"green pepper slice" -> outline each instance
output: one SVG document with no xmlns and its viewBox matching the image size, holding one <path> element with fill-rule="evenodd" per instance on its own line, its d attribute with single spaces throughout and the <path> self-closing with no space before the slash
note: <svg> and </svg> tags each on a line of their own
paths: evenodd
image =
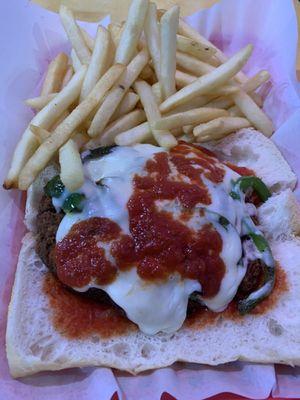
<svg viewBox="0 0 300 400">
<path fill-rule="evenodd" d="M 244 193 L 247 189 L 251 188 L 257 193 L 259 197 L 263 202 L 267 201 L 271 194 L 269 190 L 262 180 L 259 178 L 255 176 L 243 176 L 238 179 L 234 184 L 233 191 L 229 194 L 235 199 L 240 199 L 240 197 L 237 190 L 235 189 L 240 188 Z"/>
<path fill-rule="evenodd" d="M 65 213 L 69 213 L 80 212 L 83 210 L 83 202 L 85 198 L 85 195 L 80 193 L 73 193 L 67 197 L 64 202 L 62 208 Z"/>
<path fill-rule="evenodd" d="M 61 180 L 59 175 L 56 175 L 48 182 L 44 188 L 44 193 L 50 197 L 52 197 L 59 198 L 62 194 L 65 188 L 65 187 Z"/>
<path fill-rule="evenodd" d="M 90 160 L 96 159 L 104 156 L 110 153 L 116 146 L 117 145 L 112 145 L 110 146 L 104 146 L 89 150 L 89 154 L 88 154 L 82 158 L 83 162 Z"/>
</svg>

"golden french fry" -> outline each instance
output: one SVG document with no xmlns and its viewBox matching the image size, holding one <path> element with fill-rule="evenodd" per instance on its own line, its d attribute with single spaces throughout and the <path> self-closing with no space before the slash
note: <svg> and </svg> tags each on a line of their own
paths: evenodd
<svg viewBox="0 0 300 400">
<path fill-rule="evenodd" d="M 196 80 L 197 78 L 197 77 L 184 72 L 179 70 L 176 70 L 175 74 L 175 78 L 176 86 L 179 88 L 181 88 L 190 84 Z"/>
<path fill-rule="evenodd" d="M 82 35 L 82 33 L 74 18 L 72 11 L 63 5 L 61 5 L 59 12 L 61 20 L 67 35 L 79 59 L 82 64 L 89 64 L 91 56 L 90 51 Z"/>
<path fill-rule="evenodd" d="M 70 58 L 71 56 L 72 66 L 75 72 L 77 72 L 82 66 L 82 64 L 79 59 L 74 49 L 71 50 Z"/>
<path fill-rule="evenodd" d="M 179 105 L 185 103 L 201 94 L 206 94 L 220 87 L 230 80 L 243 66 L 251 55 L 253 46 L 252 45 L 248 45 L 233 56 L 226 62 L 209 73 L 199 78 L 194 82 L 183 88 L 163 102 L 160 107 L 160 112 L 166 112 Z"/>
<path fill-rule="evenodd" d="M 82 186 L 84 182 L 84 176 L 83 167 L 80 155 L 77 146 L 73 140 L 69 139 L 59 150 L 60 176 L 61 180 L 65 186 L 70 192 L 74 192 Z"/>
<path fill-rule="evenodd" d="M 120 103 L 118 107 L 112 116 L 110 120 L 111 121 L 113 121 L 130 112 L 133 111 L 139 100 L 139 96 L 136 93 L 132 92 L 128 92 L 124 97 Z"/>
<path fill-rule="evenodd" d="M 80 92 L 83 79 L 86 72 L 86 67 L 82 67 L 72 78 L 66 87 L 51 100 L 41 111 L 36 114 L 29 124 L 40 126 L 48 130 L 56 121 L 60 116 L 78 97 Z M 18 186 L 18 178 L 21 170 L 39 145 L 38 141 L 31 131 L 29 125 L 23 134 L 15 149 L 11 164 L 7 177 L 4 183 L 4 187 L 7 189 Z"/>
<path fill-rule="evenodd" d="M 117 49 L 116 48 L 115 62 L 120 63 L 127 65 L 133 57 L 142 31 L 149 3 L 149 0 L 133 0 L 128 11 L 128 14 L 124 29 L 121 35 L 119 43 Z"/>
<path fill-rule="evenodd" d="M 178 33 L 191 39 L 192 39 L 200 44 L 214 49 L 215 51 L 214 57 L 216 57 L 221 63 L 225 63 L 228 61 L 228 57 L 226 57 L 224 53 L 209 41 L 205 38 L 198 32 L 190 26 L 184 21 L 180 18 L 179 25 Z M 239 71 L 235 77 L 240 83 L 244 83 L 249 78 L 241 71 Z"/>
<path fill-rule="evenodd" d="M 179 35 L 177 35 L 177 49 L 181 52 L 186 53 L 202 61 L 209 62 L 212 58 L 212 56 L 216 53 L 216 49 L 213 48 L 202 44 L 197 41 L 190 39 L 190 38 Z"/>
<path fill-rule="evenodd" d="M 124 23 L 112 23 L 108 25 L 108 31 L 110 32 L 112 39 L 113 42 L 116 48 L 117 48 L 118 44 L 119 44 L 120 38 L 124 28 Z"/>
<path fill-rule="evenodd" d="M 50 93 L 50 94 L 43 96 L 32 98 L 25 100 L 25 104 L 30 107 L 36 110 L 40 110 L 46 106 L 58 93 Z"/>
<path fill-rule="evenodd" d="M 228 109 L 229 116 L 236 117 L 244 117 L 244 115 L 241 111 L 237 106 L 233 106 Z"/>
<path fill-rule="evenodd" d="M 252 99 L 260 108 L 263 107 L 263 101 L 262 96 L 258 93 L 254 92 L 250 92 L 252 93 L 249 93 L 249 95 Z"/>
<path fill-rule="evenodd" d="M 73 135 L 72 134 L 72 139 L 76 145 L 79 150 L 81 150 L 88 141 L 89 139 L 88 135 L 85 134 L 80 132 L 78 132 Z"/>
<path fill-rule="evenodd" d="M 214 119 L 228 115 L 228 112 L 225 110 L 213 108 L 208 108 L 202 107 L 204 108 L 198 108 L 184 112 L 179 113 L 167 116 L 162 118 L 158 120 L 152 124 L 154 129 L 162 130 L 165 129 L 169 130 L 173 129 L 187 125 L 197 125 L 201 123 L 207 122 Z"/>
<path fill-rule="evenodd" d="M 52 124 L 50 128 L 51 130 L 52 131 L 56 129 L 57 127 L 58 126 L 66 119 L 69 114 L 70 114 L 68 110 L 65 110 L 60 116 L 54 123 L 55 124 Z"/>
<path fill-rule="evenodd" d="M 40 144 L 45 140 L 51 135 L 51 132 L 39 126 L 33 125 L 32 124 L 28 127 L 30 127 L 31 132 L 35 135 L 38 140 L 39 144 Z"/>
<path fill-rule="evenodd" d="M 184 141 L 188 143 L 193 143 L 193 142 L 195 139 L 193 135 L 191 135 L 184 133 L 186 134 L 184 134 L 178 138 L 180 141 Z"/>
<path fill-rule="evenodd" d="M 41 96 L 45 96 L 51 93 L 57 92 L 61 89 L 64 76 L 68 68 L 68 56 L 64 53 L 59 53 L 50 63 L 44 80 L 41 92 Z"/>
<path fill-rule="evenodd" d="M 157 17 L 157 7 L 155 3 L 150 2 L 146 16 L 144 28 L 147 46 L 152 59 L 154 70 L 159 81 L 160 77 L 160 62 L 161 64 L 160 49 L 161 44 L 160 41 L 160 34 L 158 22 Z"/>
<path fill-rule="evenodd" d="M 176 54 L 176 58 L 177 66 L 178 66 L 186 71 L 195 75 L 198 77 L 211 72 L 216 69 L 215 68 L 209 64 L 198 59 L 190 55 L 177 51 Z"/>
<path fill-rule="evenodd" d="M 245 92 L 249 93 L 255 90 L 264 83 L 270 79 L 270 75 L 268 71 L 264 70 L 263 70 L 261 71 L 260 71 L 252 77 L 248 79 L 245 83 L 243 83 L 241 87 Z"/>
<path fill-rule="evenodd" d="M 163 97 L 161 87 L 159 82 L 156 82 L 156 83 L 152 85 L 152 91 L 156 101 L 157 105 L 160 105 L 163 100 Z"/>
<path fill-rule="evenodd" d="M 83 38 L 87 46 L 91 52 L 93 52 L 95 41 L 87 32 L 84 28 L 80 27 L 80 30 Z"/>
<path fill-rule="evenodd" d="M 270 119 L 266 115 L 257 105 L 253 100 L 247 93 L 241 91 L 233 95 L 234 102 L 255 128 L 262 132 L 265 136 L 270 137 L 274 131 L 273 125 Z"/>
<path fill-rule="evenodd" d="M 148 122 L 145 122 L 133 128 L 123 132 L 119 134 L 115 137 L 115 142 L 117 145 L 124 146 L 129 146 L 134 144 L 139 143 L 145 142 L 151 140 L 152 134 L 150 126 Z"/>
<path fill-rule="evenodd" d="M 176 34 L 178 29 L 179 15 L 179 6 L 174 6 L 166 12 L 162 17 L 160 21 L 161 37 L 161 43 L 160 56 L 161 60 L 160 69 L 160 82 L 162 91 L 164 98 L 167 98 L 175 93 L 176 89 L 175 79 L 176 65 Z"/>
<path fill-rule="evenodd" d="M 149 55 L 147 50 L 143 49 L 134 58 L 127 67 L 127 69 L 123 77 L 118 83 L 110 92 L 107 96 L 95 115 L 88 131 L 89 136 L 94 137 L 102 133 L 112 116 L 115 111 L 126 93 L 137 78 L 149 60 Z"/>
<path fill-rule="evenodd" d="M 94 148 L 99 146 L 105 146 L 112 145 L 116 136 L 120 133 L 126 130 L 133 128 L 142 123 L 146 121 L 146 116 L 144 111 L 140 109 L 133 111 L 130 113 L 121 117 L 113 122 L 104 130 L 102 135 L 98 138 L 90 140 L 87 144 L 87 148 Z"/>
<path fill-rule="evenodd" d="M 19 188 L 26 191 L 39 173 L 47 164 L 55 153 L 62 145 L 68 141 L 76 129 L 89 115 L 103 99 L 106 94 L 112 86 L 119 78 L 125 69 L 125 66 L 118 64 L 112 67 L 100 78 L 95 87 L 85 100 L 78 105 L 70 114 L 54 131 L 49 138 L 45 140 L 27 162 L 19 176 Z"/>
<path fill-rule="evenodd" d="M 226 136 L 227 135 L 240 129 L 250 127 L 251 125 L 249 121 L 245 118 L 231 117 L 221 117 L 210 121 L 204 124 L 199 125 L 194 128 L 193 132 L 196 137 L 197 142 L 203 142 L 211 140 L 216 140 Z"/>
<path fill-rule="evenodd" d="M 109 66 L 107 62 L 109 54 L 110 48 L 110 35 L 108 31 L 104 28 L 102 26 L 98 26 L 94 47 L 90 62 L 83 83 L 80 97 L 81 101 L 86 98 L 95 85 L 99 79 L 107 70 Z"/>
<path fill-rule="evenodd" d="M 63 88 L 64 87 L 68 84 L 74 74 L 74 70 L 72 65 L 69 65 L 64 77 L 62 83 L 61 87 Z"/>
<path fill-rule="evenodd" d="M 173 146 L 177 144 L 177 141 L 171 133 L 167 130 L 158 130 L 154 128 L 155 122 L 161 118 L 161 117 L 151 86 L 144 81 L 138 81 L 134 83 L 134 87 L 139 96 L 147 117 L 147 119 L 151 127 L 152 133 L 155 139 L 160 146 L 168 148 Z"/>
</svg>

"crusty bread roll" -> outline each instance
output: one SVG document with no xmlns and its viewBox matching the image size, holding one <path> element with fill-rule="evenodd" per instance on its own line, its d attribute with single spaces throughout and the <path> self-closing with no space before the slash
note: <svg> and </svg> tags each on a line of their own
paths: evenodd
<svg viewBox="0 0 300 400">
<path fill-rule="evenodd" d="M 239 165 L 251 168 L 276 192 L 259 210 L 259 216 L 264 231 L 269 240 L 275 258 L 286 274 L 288 289 L 282 295 L 274 308 L 261 315 L 248 315 L 234 320 L 223 318 L 221 314 L 212 324 L 201 327 L 201 319 L 199 319 L 199 329 L 183 327 L 174 334 L 158 334 L 154 336 L 148 336 L 139 331 L 134 331 L 123 336 L 107 339 L 92 336 L 87 339 L 68 339 L 55 330 L 51 321 L 51 309 L 48 305 L 48 300 L 42 289 L 43 279 L 48 270 L 43 264 L 35 251 L 35 221 L 38 204 L 43 192 L 43 186 L 47 180 L 55 174 L 55 167 L 48 167 L 29 190 L 26 211 L 26 224 L 30 232 L 24 237 L 19 259 L 8 316 L 6 339 L 9 365 L 12 376 L 19 377 L 45 370 L 58 370 L 72 367 L 95 366 L 105 366 L 118 368 L 134 374 L 146 370 L 166 366 L 178 361 L 184 361 L 216 365 L 236 360 L 241 360 L 266 363 L 282 363 L 300 366 L 300 241 L 297 237 L 300 230 L 300 212 L 292 191 L 296 182 L 296 177 L 272 142 L 254 130 L 243 130 L 211 146 L 219 155 Z"/>
</svg>

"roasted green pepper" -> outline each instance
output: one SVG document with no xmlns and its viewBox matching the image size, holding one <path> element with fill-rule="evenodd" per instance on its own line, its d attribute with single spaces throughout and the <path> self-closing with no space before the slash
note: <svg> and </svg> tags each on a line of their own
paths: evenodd
<svg viewBox="0 0 300 400">
<path fill-rule="evenodd" d="M 72 193 L 66 198 L 63 204 L 62 208 L 65 213 L 69 213 L 80 212 L 83 210 L 83 202 L 85 198 L 85 195 L 80 193 Z"/>
<path fill-rule="evenodd" d="M 45 194 L 51 197 L 59 198 L 62 194 L 65 188 L 65 187 L 61 180 L 59 175 L 57 175 L 51 179 L 46 185 L 44 189 Z"/>
<path fill-rule="evenodd" d="M 247 189 L 251 188 L 255 191 L 261 200 L 261 201 L 265 202 L 271 195 L 270 191 L 261 179 L 255 176 L 242 176 L 244 177 L 240 177 L 237 181 L 233 183 L 233 188 L 230 194 L 231 197 L 236 200 L 240 200 L 240 196 L 239 191 L 240 189 L 244 193 Z"/>
</svg>

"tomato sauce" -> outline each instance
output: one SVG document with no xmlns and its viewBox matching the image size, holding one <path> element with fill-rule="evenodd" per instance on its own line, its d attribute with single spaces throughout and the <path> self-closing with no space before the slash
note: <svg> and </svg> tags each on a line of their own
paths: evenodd
<svg viewBox="0 0 300 400">
<path fill-rule="evenodd" d="M 80 293 L 76 293 L 67 288 L 55 277 L 49 271 L 45 277 L 43 287 L 44 292 L 47 296 L 52 312 L 52 321 L 56 330 L 64 336 L 73 339 L 81 339 L 95 335 L 104 338 L 108 338 L 125 334 L 131 331 L 137 330 L 136 326 L 133 322 L 129 321 L 121 309 L 111 303 L 106 304 L 89 298 L 83 297 Z"/>
<path fill-rule="evenodd" d="M 202 176 L 214 183 L 222 183 L 225 173 L 222 164 L 208 152 L 203 152 L 200 147 L 192 146 L 182 142 L 169 152 L 156 153 L 146 164 L 143 173 L 134 177 L 133 182 L 134 190 L 127 204 L 129 219 L 130 235 L 123 234 L 117 224 L 105 218 L 92 218 L 74 225 L 67 236 L 56 245 L 56 261 L 58 278 L 65 284 L 72 287 L 83 287 L 93 280 L 100 285 L 111 283 L 119 271 L 135 266 L 140 277 L 148 281 L 163 281 L 177 271 L 182 277 L 198 280 L 202 286 L 204 297 L 213 297 L 218 291 L 226 268 L 220 256 L 222 249 L 222 240 L 220 235 L 211 224 L 207 223 L 197 231 L 189 228 L 185 222 L 196 205 L 208 205 L 212 202 L 208 189 L 202 180 Z M 182 218 L 175 219 L 172 213 L 158 207 L 157 202 L 167 201 L 176 201 L 176 206 Z M 115 260 L 115 264 L 111 263 L 105 253 L 102 242 L 109 244 L 109 251 Z"/>
<path fill-rule="evenodd" d="M 239 175 L 244 176 L 256 176 L 255 172 L 251 169 L 247 168 L 248 167 L 237 166 L 229 162 L 225 162 L 224 164 L 225 164 L 231 169 L 239 174 Z"/>
</svg>

